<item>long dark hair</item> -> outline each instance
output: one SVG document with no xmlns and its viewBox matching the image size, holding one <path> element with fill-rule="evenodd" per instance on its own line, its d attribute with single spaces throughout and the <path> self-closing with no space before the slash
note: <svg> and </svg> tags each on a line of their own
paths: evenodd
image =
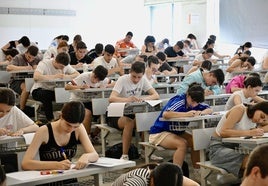
<svg viewBox="0 0 268 186">
<path fill-rule="evenodd" d="M 249 118 L 253 118 L 254 115 L 257 110 L 259 110 L 265 113 L 266 114 L 268 114 L 268 101 L 264 101 L 253 105 L 245 105 L 248 107 L 247 111 L 247 115 Z"/>
</svg>

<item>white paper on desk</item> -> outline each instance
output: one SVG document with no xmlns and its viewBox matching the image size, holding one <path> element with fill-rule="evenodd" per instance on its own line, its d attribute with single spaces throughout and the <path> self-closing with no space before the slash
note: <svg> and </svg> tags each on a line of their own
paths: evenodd
<svg viewBox="0 0 268 186">
<path fill-rule="evenodd" d="M 265 132 L 263 136 L 260 137 L 264 138 L 268 138 L 268 133 L 266 131 L 266 134 Z"/>
<path fill-rule="evenodd" d="M 35 134 L 36 133 L 26 133 L 28 134 L 23 134 L 24 140 L 25 138 L 25 143 L 28 145 L 30 145 L 32 141 Z"/>
<path fill-rule="evenodd" d="M 110 103 L 108 107 L 108 116 L 111 117 L 118 117 L 123 116 L 124 112 L 125 104 L 127 103 Z"/>
<path fill-rule="evenodd" d="M 161 103 L 163 101 L 161 100 L 145 100 L 145 102 L 146 102 L 152 106 L 153 107 Z"/>
<path fill-rule="evenodd" d="M 91 163 L 87 166 L 94 165 L 105 167 L 112 167 L 114 166 L 125 162 L 125 160 L 118 159 L 114 159 L 102 157 L 100 158 L 96 161 L 97 162 Z"/>
<path fill-rule="evenodd" d="M 52 174 L 48 175 L 41 175 L 40 172 L 41 171 L 20 171 L 18 172 L 8 173 L 7 176 L 8 177 L 18 180 L 24 181 L 25 180 L 37 179 L 41 177 L 42 176 L 42 177 L 47 176 L 53 176 Z"/>
</svg>

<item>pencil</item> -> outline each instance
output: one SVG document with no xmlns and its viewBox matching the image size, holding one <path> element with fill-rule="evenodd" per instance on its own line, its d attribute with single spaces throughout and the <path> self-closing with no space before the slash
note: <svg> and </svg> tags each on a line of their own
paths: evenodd
<svg viewBox="0 0 268 186">
<path fill-rule="evenodd" d="M 67 160 L 67 157 L 65 152 L 63 148 L 61 148 L 61 153 L 65 160 Z"/>
</svg>

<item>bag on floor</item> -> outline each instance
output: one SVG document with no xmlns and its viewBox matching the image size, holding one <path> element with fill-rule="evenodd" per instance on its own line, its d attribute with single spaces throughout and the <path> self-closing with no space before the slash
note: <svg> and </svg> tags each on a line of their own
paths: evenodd
<svg viewBox="0 0 268 186">
<path fill-rule="evenodd" d="M 122 153 L 122 143 L 117 143 L 119 144 L 116 144 L 112 146 L 106 150 L 105 155 L 106 157 L 115 158 L 119 159 L 121 157 Z M 139 155 L 137 147 L 136 148 L 134 144 L 131 144 L 129 150 L 128 155 L 130 160 L 138 159 L 139 157 Z"/>
</svg>

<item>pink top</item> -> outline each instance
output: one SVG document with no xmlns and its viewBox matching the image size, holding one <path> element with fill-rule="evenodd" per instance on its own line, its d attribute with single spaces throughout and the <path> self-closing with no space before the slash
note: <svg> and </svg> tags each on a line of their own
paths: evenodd
<svg viewBox="0 0 268 186">
<path fill-rule="evenodd" d="M 226 89 L 226 93 L 232 93 L 231 90 L 232 87 L 243 88 L 244 88 L 244 81 L 246 77 L 245 75 L 238 75 L 234 77 L 230 80 L 225 89 Z"/>
</svg>

